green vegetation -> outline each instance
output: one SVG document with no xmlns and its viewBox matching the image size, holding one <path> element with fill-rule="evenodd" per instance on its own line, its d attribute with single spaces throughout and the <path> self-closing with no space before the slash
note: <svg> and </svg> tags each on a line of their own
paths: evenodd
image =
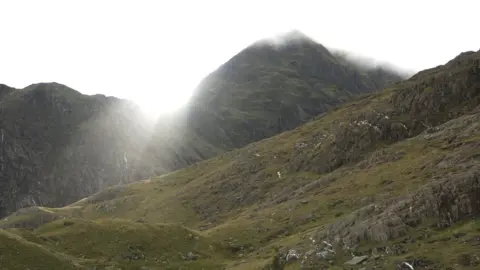
<svg viewBox="0 0 480 270">
<path fill-rule="evenodd" d="M 2 262 L 2 267 L 9 269 L 25 269 L 25 267 L 37 267 L 38 260 L 43 256 L 52 258 L 51 262 L 47 260 L 42 260 L 46 268 L 40 269 L 64 269 L 65 261 L 69 263 L 69 270 L 75 265 L 89 266 L 118 267 L 125 269 L 138 269 L 142 267 L 153 267 L 147 269 L 177 269 L 181 265 L 190 269 L 221 269 L 219 262 L 227 258 L 230 254 L 218 244 L 195 232 L 177 225 L 155 225 L 123 220 L 110 220 L 88 221 L 81 219 L 63 219 L 51 223 L 29 233 L 18 230 L 10 232 L 1 232 L 10 242 L 2 241 L 6 249 L 11 246 L 16 247 L 5 254 L 9 255 L 22 252 L 28 260 L 24 260 L 20 257 L 14 260 L 7 256 Z M 27 245 L 29 249 L 22 247 Z M 60 265 L 55 264 L 62 261 Z"/>
<path fill-rule="evenodd" d="M 48 249 L 43 246 L 30 242 L 12 233 L 0 230 L 0 268 L 2 269 L 23 270 L 27 268 L 32 268 L 45 270 L 54 269 L 77 269 L 72 261 L 67 256 Z"/>
<path fill-rule="evenodd" d="M 433 88 L 431 87 L 427 87 L 424 89 L 424 93 L 425 92 L 429 93 L 433 91 Z"/>
</svg>

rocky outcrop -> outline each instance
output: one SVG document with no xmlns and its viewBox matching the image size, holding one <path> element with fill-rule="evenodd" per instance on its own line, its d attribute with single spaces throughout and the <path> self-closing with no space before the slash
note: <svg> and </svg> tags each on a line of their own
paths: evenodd
<svg viewBox="0 0 480 270">
<path fill-rule="evenodd" d="M 374 104 L 375 107 L 365 108 L 362 113 L 356 115 L 345 123 L 339 123 L 332 130 L 326 141 L 322 143 L 322 153 L 315 156 L 315 168 L 304 167 L 297 164 L 291 164 L 293 170 L 313 170 L 320 173 L 330 172 L 346 164 L 358 161 L 365 153 L 375 150 L 378 144 L 390 144 L 416 136 L 422 132 L 430 133 L 435 131 L 435 126 L 470 112 L 473 112 L 480 102 L 480 53 L 463 53 L 447 64 L 428 71 L 421 72 L 405 82 L 395 85 L 391 91 L 383 93 L 387 102 Z M 372 98 L 379 98 L 375 95 L 370 95 L 356 101 L 354 107 L 367 106 Z"/>
<path fill-rule="evenodd" d="M 356 250 L 360 243 L 387 243 L 391 240 L 409 235 L 411 231 L 419 230 L 420 224 L 427 224 L 435 229 L 447 228 L 461 221 L 476 219 L 480 216 L 480 162 L 478 158 L 480 146 L 480 142 L 467 139 L 480 134 L 480 113 L 460 117 L 435 128 L 436 132 L 430 133 L 424 132 L 411 140 L 422 140 L 449 141 L 454 137 L 463 143 L 444 147 L 450 150 L 448 154 L 432 161 L 427 169 L 439 173 L 433 174 L 426 184 L 408 194 L 395 197 L 386 201 L 372 202 L 331 224 L 324 230 L 319 230 L 313 239 L 317 242 L 328 241 L 336 248 L 348 253 Z M 309 259 L 315 261 L 322 258 L 313 257 Z M 311 260 L 310 264 L 317 264 Z M 446 174 L 445 169 L 451 172 Z"/>
</svg>

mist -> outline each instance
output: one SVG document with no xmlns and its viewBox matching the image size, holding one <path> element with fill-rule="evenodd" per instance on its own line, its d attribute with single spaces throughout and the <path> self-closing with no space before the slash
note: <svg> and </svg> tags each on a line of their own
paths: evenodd
<svg viewBox="0 0 480 270">
<path fill-rule="evenodd" d="M 336 48 L 327 48 L 337 59 L 344 60 L 361 70 L 369 70 L 380 69 L 394 73 L 400 75 L 403 79 L 407 79 L 419 71 L 416 70 L 408 69 L 400 67 L 390 62 L 377 60 L 371 57 L 366 56 L 361 54 L 362 53 L 350 52 Z"/>
<path fill-rule="evenodd" d="M 339 61 L 353 66 L 360 70 L 370 71 L 371 70 L 378 70 L 380 69 L 385 71 L 394 73 L 400 76 L 404 79 L 408 79 L 420 70 L 415 70 L 401 67 L 390 62 L 379 60 L 369 56 L 367 56 L 359 52 L 351 51 L 346 50 L 340 47 L 335 47 L 325 46 L 322 41 L 314 39 L 315 38 L 309 36 L 298 29 L 290 29 L 290 30 L 272 35 L 256 41 L 250 46 L 272 46 L 274 49 L 279 50 L 286 46 L 301 42 L 310 41 L 314 42 L 323 46 Z"/>
<path fill-rule="evenodd" d="M 431 12 L 431 4 L 407 1 L 395 2 L 391 5 L 375 1 L 360 2 L 354 1 L 302 1 L 294 4 L 290 1 L 246 1 L 231 4 L 218 1 L 204 1 L 170 2 L 144 1 L 140 4 L 123 1 L 82 1 L 74 4 L 63 1 L 46 0 L 42 1 L 10 1 L 1 3 L 0 30 L 5 41 L 0 47 L 2 83 L 18 88 L 22 88 L 33 83 L 52 81 L 63 83 L 85 94 L 103 94 L 136 101 L 144 110 L 153 115 L 170 111 L 183 105 L 203 78 L 238 52 L 257 40 L 274 36 L 272 42 L 280 46 L 282 39 L 277 36 L 296 28 L 328 48 L 335 48 L 349 52 L 348 58 L 370 68 L 372 64 L 365 56 L 376 59 L 373 65 L 391 66 L 408 74 L 444 63 L 462 51 L 477 50 L 480 42 L 474 23 L 476 9 L 470 1 L 462 4 L 458 1 L 435 3 L 436 12 Z"/>
</svg>

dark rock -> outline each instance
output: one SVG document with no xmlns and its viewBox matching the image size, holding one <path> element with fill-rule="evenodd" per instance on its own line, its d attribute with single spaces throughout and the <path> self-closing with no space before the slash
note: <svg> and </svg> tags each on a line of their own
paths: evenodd
<svg viewBox="0 0 480 270">
<path fill-rule="evenodd" d="M 74 222 L 72 221 L 64 221 L 63 225 L 64 223 L 64 226 L 70 226 L 74 225 Z"/>
</svg>

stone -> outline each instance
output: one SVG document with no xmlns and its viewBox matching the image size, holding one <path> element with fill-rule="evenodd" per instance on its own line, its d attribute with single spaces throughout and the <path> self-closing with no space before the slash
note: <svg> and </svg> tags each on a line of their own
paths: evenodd
<svg viewBox="0 0 480 270">
<path fill-rule="evenodd" d="M 350 260 L 346 262 L 345 263 L 345 264 L 352 265 L 356 265 L 361 263 L 368 259 L 368 256 L 364 255 L 366 256 L 356 256 Z"/>
<path fill-rule="evenodd" d="M 186 257 L 186 260 L 195 260 L 199 257 L 197 255 L 192 252 L 189 252 Z"/>
<path fill-rule="evenodd" d="M 289 261 L 296 260 L 300 258 L 300 256 L 296 250 L 290 249 L 292 250 L 289 250 L 286 256 L 286 260 L 287 262 Z"/>
</svg>

